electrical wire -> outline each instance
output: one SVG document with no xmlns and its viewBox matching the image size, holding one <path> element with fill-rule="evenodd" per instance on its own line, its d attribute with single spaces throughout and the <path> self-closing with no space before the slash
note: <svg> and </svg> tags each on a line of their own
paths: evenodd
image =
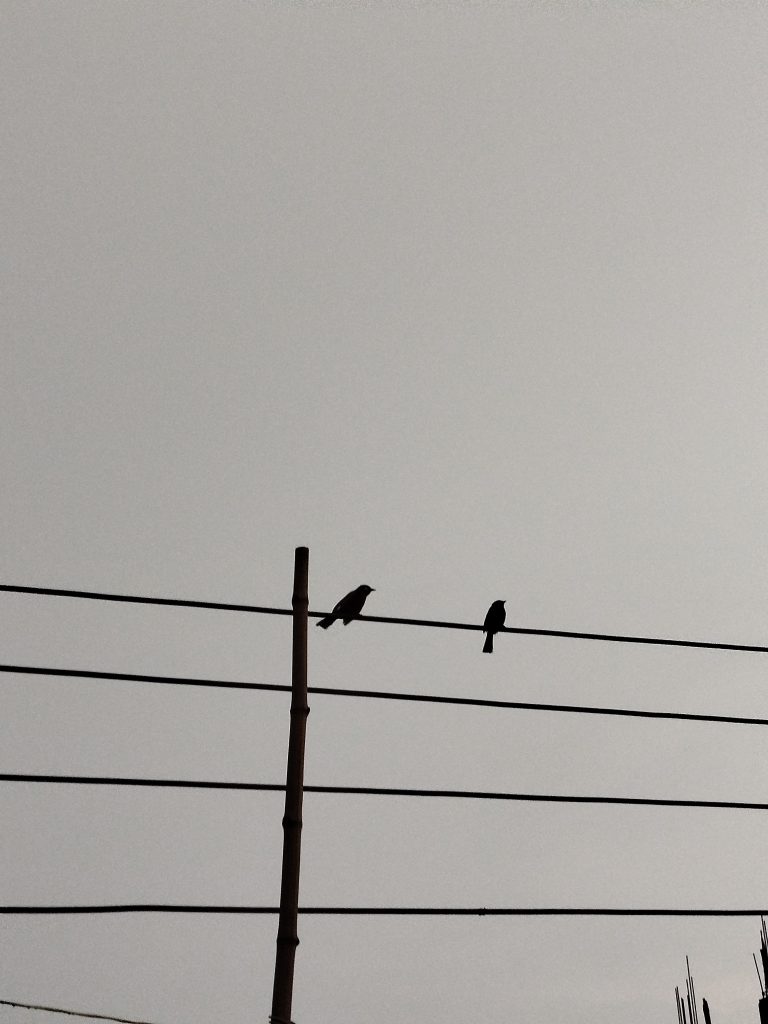
<svg viewBox="0 0 768 1024">
<path fill-rule="evenodd" d="M 768 725 L 768 719 L 754 717 L 713 715 L 698 713 L 674 712 L 572 705 L 564 705 L 534 702 L 512 701 L 478 698 L 449 697 L 436 695 L 405 693 L 390 691 L 375 691 L 309 686 L 308 693 L 334 696 L 411 701 L 452 705 L 482 707 L 516 710 L 565 713 L 691 721 L 747 725 Z"/>
<path fill-rule="evenodd" d="M 29 1004 L 8 1000 L 0 999 L 0 1005 L 59 1014 L 69 1015 L 84 1018 L 103 1020 L 115 1022 L 118 1024 L 151 1024 L 149 1022 L 117 1017 L 106 1015 L 66 1009 L 41 1005 Z"/>
<path fill-rule="evenodd" d="M 48 588 L 7 585 L 0 584 L 0 591 L 16 593 L 65 597 L 116 602 L 198 608 L 289 616 L 293 614 L 291 609 L 184 599 L 175 599 Z M 768 646 L 750 645 L 636 636 L 505 626 L 498 632 L 515 634 L 615 642 L 751 652 L 768 653 Z M 483 625 L 476 623 L 466 623 L 398 617 L 369 615 L 360 615 L 355 618 L 367 622 L 462 630 L 483 631 Z M 324 618 L 329 612 L 309 612 L 310 618 Z"/>
<path fill-rule="evenodd" d="M 0 773 L 0 782 L 56 784 L 164 788 L 181 788 L 240 791 L 285 791 L 285 784 L 277 784 L 169 779 L 64 775 L 7 773 Z M 310 787 L 304 786 L 305 791 Z"/>
<path fill-rule="evenodd" d="M 310 686 L 307 693 L 351 698 L 380 699 L 531 711 L 536 711 L 688 721 L 767 726 L 768 719 L 755 717 L 715 715 L 693 713 L 611 708 L 472 698 L 449 697 L 437 695 Z M 56 677 L 98 679 L 156 684 L 287 692 L 292 688 L 288 685 L 127 673 L 1 664 L 0 673 L 37 675 Z"/>
<path fill-rule="evenodd" d="M 0 673 L 42 675 L 56 677 L 62 677 L 111 680 L 118 681 L 154 683 L 159 684 L 270 691 L 291 691 L 291 686 L 283 684 L 269 684 L 246 682 L 142 674 L 28 666 L 4 664 L 0 666 Z"/>
<path fill-rule="evenodd" d="M 768 914 L 767 908 L 672 908 L 632 907 L 628 908 L 606 907 L 432 907 L 327 906 L 323 907 L 298 907 L 299 915 L 338 916 L 569 916 L 638 917 L 759 917 Z M 231 915 L 277 915 L 280 907 L 272 906 L 154 904 L 114 904 L 108 905 L 0 906 L 0 915 L 84 915 L 138 913 L 163 913 Z"/>
<path fill-rule="evenodd" d="M 255 613 L 261 614 L 292 615 L 292 610 L 248 605 L 197 600 L 176 599 L 63 589 L 7 585 L 0 584 L 0 591 L 32 595 L 53 596 L 112 602 L 170 606 Z"/>
<path fill-rule="evenodd" d="M 701 908 L 445 907 L 299 907 L 301 915 L 532 916 L 571 916 L 722 917 L 763 916 L 766 909 Z M 480 792 L 449 790 L 388 789 L 377 787 L 345 787 L 305 786 L 305 792 L 560 802 L 753 809 L 768 810 L 768 804 L 662 799 Z M 311 687 L 309 692 L 334 695 L 579 713 L 767 725 L 768 720 L 730 716 L 714 716 L 497 701 Z M 0 914 L 194 913 L 201 914 L 278 914 L 280 908 L 215 905 L 118 904 L 59 906 L 0 906 Z M 0 591 L 142 604 L 200 608 L 290 616 L 291 609 L 66 590 L 0 585 Z M 121 779 L 103 777 L 2 774 L 1 781 L 251 790 L 284 790 L 284 785 L 212 782 L 187 780 Z M 762 646 L 505 626 L 501 633 L 749 652 L 768 653 L 768 647 Z M 1 666 L 0 671 L 35 674 L 265 690 L 290 690 L 287 686 L 114 673 L 79 672 L 71 670 L 48 670 L 17 666 Z M 480 631 L 483 626 L 475 624 L 367 615 L 358 618 L 369 622 Z M 130 1024 L 144 1024 L 127 1019 L 0 1000 L 1 1004 Z M 319 618 L 328 613 L 309 612 L 310 617 Z"/>
<path fill-rule="evenodd" d="M 740 810 L 768 810 L 768 803 L 709 800 L 556 794 L 543 794 L 461 790 L 347 786 L 305 785 L 302 790 L 306 793 L 336 795 L 437 798 L 582 804 L 699 808 Z M 285 790 L 285 784 L 274 784 L 166 779 L 0 773 L 0 782 L 175 788 L 185 788 L 242 791 L 261 791 L 280 792 Z"/>
</svg>

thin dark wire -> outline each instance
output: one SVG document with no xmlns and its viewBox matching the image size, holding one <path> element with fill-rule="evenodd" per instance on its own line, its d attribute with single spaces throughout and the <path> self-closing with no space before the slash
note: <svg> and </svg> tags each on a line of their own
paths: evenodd
<svg viewBox="0 0 768 1024">
<path fill-rule="evenodd" d="M 275 784 L 192 780 L 116 777 L 108 777 L 9 773 L 0 773 L 0 782 L 55 784 L 139 787 L 156 788 L 180 788 L 241 791 L 285 791 L 285 784 Z"/>
<path fill-rule="evenodd" d="M 768 914 L 767 908 L 621 908 L 565 907 L 380 907 L 373 906 L 360 907 L 329 906 L 325 907 L 300 907 L 299 913 L 305 915 L 351 916 L 595 916 L 690 917 L 734 917 L 759 916 Z M 0 906 L 0 915 L 81 915 L 139 913 L 226 914 L 245 915 L 274 915 L 279 913 L 279 907 L 272 906 L 201 905 L 165 904 L 117 904 L 113 905 L 31 906 Z"/>
<path fill-rule="evenodd" d="M 0 584 L 0 591 L 29 594 L 70 597 L 93 600 L 212 609 L 264 614 L 292 615 L 292 610 L 270 607 L 194 600 L 161 598 L 48 588 L 26 587 Z M 504 627 L 500 632 L 516 634 L 617 642 L 768 653 L 768 646 L 749 645 L 596 633 L 516 627 Z M 483 631 L 482 624 L 371 615 L 359 615 L 359 621 L 463 630 Z M 309 617 L 322 618 L 329 612 L 308 612 Z"/>
<path fill-rule="evenodd" d="M 74 1016 L 84 1018 L 112 1021 L 121 1024 L 150 1024 L 150 1022 L 140 1021 L 100 1014 L 65 1009 L 39 1005 L 29 1004 L 7 1000 L 0 999 L 0 1005 L 4 1005 L 13 1007 Z"/>
<path fill-rule="evenodd" d="M 54 596 L 114 602 L 221 610 L 263 614 L 292 615 L 292 610 L 248 605 L 195 600 L 175 599 L 129 595 L 50 588 L 29 587 L 0 584 L 0 591 L 37 595 Z"/>
<path fill-rule="evenodd" d="M 290 692 L 291 686 L 282 684 L 266 684 L 246 682 L 206 679 L 113 672 L 38 667 L 2 664 L 0 668 L 0 673 L 43 675 L 58 677 L 101 679 L 132 682 L 142 682 L 160 684 L 271 691 L 281 691 Z"/>
<path fill-rule="evenodd" d="M 586 706 L 550 704 L 545 703 L 496 700 L 492 699 L 447 697 L 443 696 L 382 691 L 369 691 L 324 687 L 309 687 L 309 693 L 338 696 L 398 700 L 507 709 L 596 715 L 678 720 L 751 725 L 768 725 L 768 719 L 742 716 L 726 716 L 676 712 L 666 712 Z"/>
<path fill-rule="evenodd" d="M 354 795 L 372 795 L 439 798 L 492 800 L 522 802 L 537 802 L 674 807 L 730 809 L 768 810 L 768 803 L 760 803 L 662 798 L 647 798 L 577 795 L 520 793 L 453 790 L 405 789 L 374 787 L 352 787 L 308 785 L 304 787 L 305 792 Z"/>
<path fill-rule="evenodd" d="M 672 807 L 748 810 L 768 810 L 768 803 L 661 798 L 519 793 L 487 791 L 416 789 L 378 787 L 304 785 L 304 792 L 320 794 L 492 800 L 504 801 Z M 186 788 L 243 791 L 284 791 L 284 784 L 250 783 L 165 779 L 0 773 L 0 782 L 176 788 Z"/>
<path fill-rule="evenodd" d="M 746 725 L 768 726 L 768 719 L 742 716 L 728 716 L 675 712 L 666 712 L 526 702 L 473 698 L 463 698 L 432 695 L 324 687 L 308 687 L 308 693 L 315 694 L 370 699 L 383 699 L 520 710 L 691 721 Z M 271 684 L 111 672 L 12 665 L 0 665 L 0 673 L 43 675 L 57 677 L 100 679 L 157 684 L 290 692 L 290 685 Z"/>
</svg>

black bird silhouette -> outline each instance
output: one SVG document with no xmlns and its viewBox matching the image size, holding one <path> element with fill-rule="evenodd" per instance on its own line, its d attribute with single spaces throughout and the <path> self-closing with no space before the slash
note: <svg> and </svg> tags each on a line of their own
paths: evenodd
<svg viewBox="0 0 768 1024">
<path fill-rule="evenodd" d="M 496 600 L 491 605 L 488 610 L 484 620 L 483 629 L 486 633 L 486 637 L 484 645 L 482 649 L 484 653 L 493 653 L 493 640 L 494 634 L 504 626 L 506 613 L 504 606 L 505 600 Z"/>
<path fill-rule="evenodd" d="M 326 629 L 340 617 L 343 621 L 344 625 L 348 624 L 351 620 L 359 615 L 369 594 L 376 589 L 366 585 L 361 585 L 344 596 L 334 607 L 331 613 L 318 621 L 317 625 Z"/>
</svg>

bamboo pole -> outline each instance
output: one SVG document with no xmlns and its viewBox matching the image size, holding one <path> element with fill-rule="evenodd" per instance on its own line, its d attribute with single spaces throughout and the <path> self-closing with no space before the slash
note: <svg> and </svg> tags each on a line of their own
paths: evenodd
<svg viewBox="0 0 768 1024">
<path fill-rule="evenodd" d="M 291 1016 L 295 955 L 299 941 L 297 929 L 302 818 L 304 758 L 306 723 L 309 710 L 307 699 L 307 666 L 308 572 L 309 550 L 304 546 L 295 549 L 294 586 L 293 592 L 292 689 L 286 780 L 285 807 L 283 821 L 283 849 L 280 905 L 271 1018 L 272 1024 L 290 1024 Z"/>
</svg>

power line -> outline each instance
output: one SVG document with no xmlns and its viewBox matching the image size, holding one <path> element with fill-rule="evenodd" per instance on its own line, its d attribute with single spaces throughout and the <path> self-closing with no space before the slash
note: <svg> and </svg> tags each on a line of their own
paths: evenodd
<svg viewBox="0 0 768 1024">
<path fill-rule="evenodd" d="M 197 608 L 263 614 L 292 615 L 292 610 L 257 606 L 196 600 L 176 599 L 130 595 L 51 588 L 30 587 L 0 584 L 0 591 L 33 595 L 54 596 L 113 602 Z"/>
<path fill-rule="evenodd" d="M 623 797 L 579 795 L 519 793 L 486 791 L 411 789 L 372 787 L 353 787 L 306 785 L 304 791 L 329 794 L 366 795 L 491 800 L 522 802 L 538 802 L 645 806 L 734 809 L 768 810 L 768 803 L 760 803 L 662 798 Z"/>
<path fill-rule="evenodd" d="M 104 679 L 118 681 L 153 683 L 167 685 L 178 685 L 238 689 L 290 692 L 291 687 L 283 684 L 269 684 L 208 679 L 127 673 L 14 665 L 2 664 L 0 668 L 0 673 L 43 675 L 58 677 Z"/>
<path fill-rule="evenodd" d="M 324 687 L 308 687 L 308 693 L 314 694 L 367 699 L 381 699 L 518 710 L 613 716 L 767 726 L 768 719 L 755 717 L 714 715 L 691 713 L 567 705 L 474 698 L 445 697 L 437 695 Z M 289 685 L 141 674 L 1 664 L 0 673 L 27 674 L 57 677 L 97 679 L 157 684 L 290 692 Z"/>
<path fill-rule="evenodd" d="M 334 916 L 563 916 L 648 917 L 758 917 L 768 915 L 768 908 L 657 908 L 633 907 L 629 908 L 603 907 L 429 907 L 327 906 L 323 907 L 301 907 L 298 912 L 303 915 Z M 107 905 L 33 906 L 0 906 L 0 915 L 84 915 L 138 913 L 163 913 L 232 915 L 276 915 L 280 907 L 270 906 L 156 904 L 114 904 Z"/>
<path fill-rule="evenodd" d="M 0 591 L 116 602 L 209 609 L 290 616 L 293 610 L 272 607 L 183 599 L 175 599 L 49 588 L 29 587 L 0 584 Z M 515 634 L 628 643 L 658 645 L 764 653 L 768 653 L 768 646 L 750 645 L 596 633 L 505 626 L 499 632 Z M 463 630 L 482 631 L 482 624 L 371 615 L 359 615 L 358 620 L 368 622 Z M 308 612 L 311 618 L 324 618 L 329 612 Z"/>
<path fill-rule="evenodd" d="M 29 1004 L 7 1000 L 0 999 L 0 1005 L 4 1005 L 13 1007 L 74 1016 L 84 1018 L 103 1020 L 117 1022 L 117 1024 L 150 1024 L 148 1022 L 116 1017 L 107 1015 L 72 1010 L 33 1004 Z"/>
<path fill-rule="evenodd" d="M 742 716 L 728 716 L 693 713 L 610 708 L 606 707 L 552 704 L 536 702 L 508 701 L 491 699 L 450 697 L 436 695 L 405 693 L 389 691 L 370 691 L 325 687 L 309 687 L 309 693 L 314 694 L 362 698 L 396 700 L 530 711 L 535 711 L 660 719 L 751 725 L 768 725 L 768 719 Z"/>
<path fill-rule="evenodd" d="M 709 800 L 556 794 L 544 794 L 462 790 L 318 785 L 304 785 L 304 792 L 331 795 L 374 796 L 436 798 L 583 804 L 699 808 L 741 810 L 768 810 L 768 803 Z M 285 786 L 281 784 L 165 779 L 0 773 L 0 782 L 175 788 L 185 788 L 242 791 L 285 791 Z"/>
<path fill-rule="evenodd" d="M 0 782 L 57 784 L 162 788 L 181 788 L 244 791 L 285 791 L 285 784 L 277 784 L 192 780 L 91 776 L 0 773 Z"/>
</svg>

